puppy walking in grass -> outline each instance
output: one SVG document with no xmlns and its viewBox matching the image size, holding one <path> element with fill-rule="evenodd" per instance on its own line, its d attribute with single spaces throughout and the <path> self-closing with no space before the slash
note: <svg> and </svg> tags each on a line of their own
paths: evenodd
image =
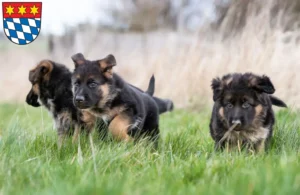
<svg viewBox="0 0 300 195">
<path fill-rule="evenodd" d="M 227 144 L 229 148 L 233 146 L 247 147 L 256 151 L 264 150 L 265 147 L 269 142 L 272 136 L 275 119 L 272 105 L 283 107 L 287 107 L 285 103 L 279 99 L 271 95 L 276 91 L 270 79 L 266 76 L 258 76 L 251 73 L 247 73 L 245 74 L 229 74 L 219 78 L 213 79 L 212 84 L 214 105 L 210 123 L 210 133 L 215 142 L 215 147 L 223 149 Z"/>
<path fill-rule="evenodd" d="M 80 109 L 85 110 L 103 119 L 107 125 L 109 131 L 116 140 L 130 141 L 136 138 L 144 137 L 148 137 L 157 144 L 157 141 L 159 137 L 159 108 L 152 96 L 152 94 L 146 93 L 124 81 L 121 77 L 113 72 L 113 68 L 116 64 L 115 56 L 109 55 L 103 59 L 94 61 L 86 60 L 82 54 L 78 53 L 71 57 L 75 64 L 75 69 L 72 77 L 74 100 L 74 104 Z"/>
</svg>

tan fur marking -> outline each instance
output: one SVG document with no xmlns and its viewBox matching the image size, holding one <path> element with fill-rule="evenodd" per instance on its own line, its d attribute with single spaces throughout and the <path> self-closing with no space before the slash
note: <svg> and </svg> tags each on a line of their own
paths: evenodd
<svg viewBox="0 0 300 195">
<path fill-rule="evenodd" d="M 112 78 L 113 74 L 112 66 L 111 68 L 107 70 L 103 73 L 106 78 Z M 106 62 L 103 60 L 102 60 L 99 62 L 100 66 L 100 67 L 102 71 L 106 69 L 108 67 L 107 62 Z"/>
<path fill-rule="evenodd" d="M 83 65 L 85 62 L 82 60 L 76 60 L 76 63 L 79 65 Z"/>
<path fill-rule="evenodd" d="M 256 85 L 257 83 L 257 78 L 253 76 L 250 78 L 250 80 L 248 86 L 251 87 Z"/>
<path fill-rule="evenodd" d="M 259 116 L 263 110 L 262 104 L 261 106 L 260 104 L 256 106 L 255 109 L 255 118 Z"/>
<path fill-rule="evenodd" d="M 222 118 L 224 118 L 224 108 L 222 106 L 219 110 L 219 113 Z"/>
<path fill-rule="evenodd" d="M 77 76 L 76 74 L 76 78 L 79 79 L 82 77 L 78 74 Z"/>
<path fill-rule="evenodd" d="M 119 106 L 115 107 L 111 109 L 107 110 L 102 113 L 97 113 L 90 110 L 86 112 L 92 113 L 91 114 L 94 116 L 99 117 L 103 119 L 105 123 L 106 122 L 109 121 L 121 113 L 126 110 L 126 107 L 122 106 Z"/>
<path fill-rule="evenodd" d="M 43 67 L 47 68 L 48 72 L 44 75 L 44 79 L 48 81 L 49 79 L 50 81 L 50 76 L 53 69 L 53 65 L 50 61 L 46 60 L 43 60 L 43 62 L 42 60 L 38 66 L 39 67 L 43 66 Z"/>
<path fill-rule="evenodd" d="M 84 127 L 83 128 L 88 132 L 86 133 L 91 134 L 95 127 L 97 118 L 91 113 L 87 111 L 82 110 L 82 115 L 81 119 L 84 123 Z M 80 133 L 81 128 L 78 124 L 77 126 L 76 124 L 74 133 L 73 138 L 73 142 L 74 144 L 77 140 Z"/>
<path fill-rule="evenodd" d="M 106 67 L 107 69 L 107 63 L 103 60 L 102 59 L 99 63 L 100 65 L 100 67 L 103 71 Z"/>
<path fill-rule="evenodd" d="M 39 77 L 40 72 L 37 72 L 38 69 L 42 67 L 44 67 L 47 69 L 47 73 L 44 75 L 44 79 L 47 81 L 50 80 L 50 76 L 53 69 L 53 65 L 50 61 L 46 60 L 41 61 L 35 68 L 34 68 L 30 70 L 29 74 L 29 78 L 31 82 L 37 82 Z"/>
<path fill-rule="evenodd" d="M 107 112 L 107 115 L 111 118 L 112 118 L 121 113 L 126 109 L 124 106 L 117 106 L 119 107 L 115 107 Z"/>
<path fill-rule="evenodd" d="M 34 94 L 40 96 L 39 84 L 38 86 L 38 84 L 34 84 L 32 87 L 32 92 L 33 90 Z"/>
<path fill-rule="evenodd" d="M 225 84 L 228 85 L 232 82 L 233 78 L 231 77 L 225 80 Z"/>
<path fill-rule="evenodd" d="M 96 120 L 96 118 L 93 114 L 87 111 L 82 111 L 82 115 L 81 120 L 85 123 L 85 127 L 87 131 L 90 131 L 87 133 L 91 133 L 95 126 L 97 118 Z"/>
<path fill-rule="evenodd" d="M 129 128 L 131 124 L 130 122 L 130 118 L 123 113 L 124 114 L 120 114 L 113 119 L 110 124 L 108 128 L 110 133 L 111 133 L 113 137 L 117 140 L 128 142 L 132 140 L 132 139 L 127 133 Z"/>
<path fill-rule="evenodd" d="M 112 69 L 108 70 L 104 73 L 105 78 L 106 77 L 107 78 L 112 78 L 113 76 Z"/>
<path fill-rule="evenodd" d="M 109 93 L 110 93 L 108 84 L 103 84 L 105 85 L 100 85 L 99 90 L 102 91 L 102 99 L 98 102 L 98 106 L 99 108 L 103 108 L 109 99 Z"/>
<path fill-rule="evenodd" d="M 254 119 L 252 123 L 252 125 L 256 128 L 261 128 L 263 123 L 262 116 L 264 115 L 263 113 L 264 109 L 263 111 L 263 106 L 259 104 L 259 106 L 258 104 L 255 108 L 255 114 Z"/>
</svg>

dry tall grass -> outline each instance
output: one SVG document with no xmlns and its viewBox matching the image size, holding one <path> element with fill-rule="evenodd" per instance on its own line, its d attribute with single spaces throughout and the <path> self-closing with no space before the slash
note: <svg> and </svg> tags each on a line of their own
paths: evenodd
<svg viewBox="0 0 300 195">
<path fill-rule="evenodd" d="M 249 71 L 270 76 L 276 88 L 276 95 L 289 103 L 289 105 L 299 107 L 300 91 L 300 78 L 296 75 L 300 69 L 299 58 L 300 49 L 298 43 L 299 31 L 297 27 L 298 10 L 292 10 L 293 6 L 300 1 L 289 0 L 290 4 L 286 4 L 278 0 L 261 1 L 255 0 L 248 4 L 242 2 L 250 1 L 236 1 L 227 11 L 218 29 L 212 30 L 208 28 L 194 35 L 183 32 L 169 32 L 164 31 L 150 32 L 146 34 L 124 33 L 112 33 L 102 32 L 95 37 L 94 44 L 77 49 L 92 59 L 101 58 L 111 52 L 117 57 L 118 65 L 115 71 L 131 83 L 145 89 L 151 74 L 155 73 L 156 81 L 156 95 L 174 100 L 177 107 L 186 107 L 190 106 L 201 109 L 202 105 L 212 104 L 212 96 L 210 85 L 212 78 L 231 72 L 245 72 Z M 0 54 L 2 60 L 0 76 L 1 81 L 0 86 L 1 100 L 6 101 L 23 101 L 30 86 L 27 80 L 28 70 L 43 58 L 52 58 L 42 51 L 32 52 L 35 42 L 25 48 L 21 47 Z M 63 62 L 72 68 L 73 66 L 68 54 L 60 55 L 58 51 L 53 60 Z M 91 39 L 88 35 L 84 39 Z"/>
</svg>

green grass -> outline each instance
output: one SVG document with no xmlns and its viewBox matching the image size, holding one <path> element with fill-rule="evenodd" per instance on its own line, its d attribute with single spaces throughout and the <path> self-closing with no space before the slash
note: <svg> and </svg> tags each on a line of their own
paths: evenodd
<svg viewBox="0 0 300 195">
<path fill-rule="evenodd" d="M 213 152 L 213 142 L 209 135 L 208 127 L 210 114 L 209 110 L 191 113 L 187 111 L 181 110 L 166 114 L 161 117 L 161 129 L 162 137 L 158 151 L 153 151 L 143 143 L 135 145 L 113 142 L 100 142 L 94 134 L 94 141 L 96 154 L 94 162 L 88 139 L 82 137 L 81 142 L 82 155 L 78 154 L 77 145 L 72 145 L 69 139 L 62 149 L 58 150 L 56 143 L 57 139 L 51 118 L 44 109 L 32 108 L 26 105 L 7 105 L 1 104 L 0 111 L 0 194 L 129 194 L 161 194 L 165 195 L 182 194 L 240 194 L 300 194 L 300 113 L 281 110 L 277 113 L 277 121 L 271 149 L 267 154 L 254 155 L 249 153 L 230 152 L 217 153 Z"/>
</svg>

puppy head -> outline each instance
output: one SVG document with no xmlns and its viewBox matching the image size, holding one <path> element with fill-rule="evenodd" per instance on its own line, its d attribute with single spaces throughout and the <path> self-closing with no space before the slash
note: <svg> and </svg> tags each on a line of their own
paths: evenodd
<svg viewBox="0 0 300 195">
<path fill-rule="evenodd" d="M 230 126 L 236 123 L 238 124 L 237 130 L 247 129 L 252 126 L 253 126 L 257 118 L 261 116 L 264 112 L 264 108 L 269 105 L 266 101 L 267 94 L 273 94 L 275 91 L 273 84 L 267 76 L 258 76 L 251 73 L 247 73 L 245 74 L 232 74 L 226 75 L 220 79 L 220 78 L 213 79 L 212 83 L 213 95 L 213 100 L 218 103 L 220 107 L 218 111 L 219 116 Z"/>
<path fill-rule="evenodd" d="M 51 61 L 47 60 L 43 60 L 34 68 L 29 72 L 29 81 L 31 82 L 32 86 L 26 98 L 26 102 L 30 105 L 36 107 L 40 106 L 38 100 L 40 96 L 40 86 L 48 82 L 49 82 L 51 73 L 53 69 L 53 64 Z"/>
<path fill-rule="evenodd" d="M 83 54 L 79 53 L 72 56 L 72 59 L 75 65 L 75 69 L 72 78 L 73 91 L 74 99 L 73 99 L 75 106 L 81 109 L 98 108 L 104 108 L 106 104 L 111 98 L 111 86 L 113 79 L 113 68 L 116 64 L 115 56 L 109 55 L 103 59 L 94 61 L 86 60 Z"/>
</svg>

